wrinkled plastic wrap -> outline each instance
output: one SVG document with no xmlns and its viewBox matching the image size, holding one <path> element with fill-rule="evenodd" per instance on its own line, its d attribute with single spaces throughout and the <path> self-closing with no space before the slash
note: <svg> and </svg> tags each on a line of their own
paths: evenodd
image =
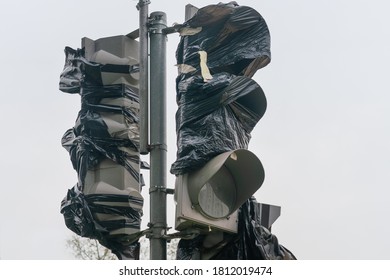
<svg viewBox="0 0 390 280">
<path fill-rule="evenodd" d="M 103 245 L 109 248 L 120 258 L 127 258 L 137 259 L 139 252 L 138 234 L 127 235 L 125 228 L 139 233 L 142 214 L 143 199 L 139 195 L 125 194 L 119 190 L 117 194 L 111 194 L 109 189 L 100 193 L 84 193 L 87 176 L 95 176 L 93 172 L 103 161 L 111 168 L 117 164 L 124 167 L 131 177 L 136 189 L 143 184 L 142 176 L 139 172 L 140 166 L 148 167 L 141 162 L 138 150 L 139 144 L 139 103 L 138 90 L 130 85 L 124 84 L 103 85 L 101 72 L 106 71 L 118 73 L 128 73 L 132 71 L 138 71 L 138 68 L 124 65 L 104 65 L 88 61 L 84 56 L 84 50 L 75 50 L 68 47 L 65 49 L 66 59 L 64 69 L 60 77 L 60 90 L 67 93 L 80 94 L 81 98 L 81 108 L 74 127 L 66 131 L 62 139 L 62 145 L 69 152 L 72 164 L 78 175 L 78 182 L 67 194 L 61 204 L 61 212 L 64 216 L 66 226 L 80 236 L 97 239 Z M 125 121 L 122 126 L 115 122 L 116 127 L 113 131 L 110 121 L 124 117 Z M 121 230 L 122 234 L 110 234 Z"/>
<path fill-rule="evenodd" d="M 225 234 L 224 240 L 220 243 L 211 248 L 205 248 L 202 246 L 205 236 L 201 235 L 194 239 L 188 240 L 180 240 L 177 251 L 177 259 L 182 260 L 192 260 L 197 253 L 204 255 L 209 255 L 210 259 L 221 260 L 294 260 L 297 258 L 288 249 L 279 244 L 277 237 L 271 233 L 268 229 L 262 226 L 256 200 L 251 198 L 239 209 L 239 218 L 238 233 L 235 235 L 229 234 Z"/>
<path fill-rule="evenodd" d="M 250 133 L 256 124 L 264 114 L 266 106 L 266 99 L 259 85 L 249 78 L 225 73 L 214 74 L 212 80 L 206 83 L 198 75 L 179 83 L 178 93 L 181 97 L 178 103 L 179 105 L 176 115 L 177 133 L 177 158 L 170 171 L 175 174 L 182 174 L 199 168 L 216 155 L 229 151 L 241 148 L 247 148 L 250 138 Z"/>
<path fill-rule="evenodd" d="M 193 171 L 203 166 L 211 159 L 217 155 L 228 151 L 247 148 L 251 137 L 251 132 L 266 111 L 267 102 L 261 87 L 250 78 L 260 69 L 271 61 L 269 30 L 262 16 L 252 8 L 238 5 L 235 1 L 225 4 L 210 5 L 198 10 L 196 14 L 179 28 L 181 38 L 176 54 L 179 74 L 176 80 L 176 98 L 178 109 L 176 114 L 177 154 L 176 160 L 171 167 L 171 173 L 178 175 Z M 256 207 L 257 203 L 252 197 L 239 208 L 239 222 L 237 235 L 224 233 L 223 241 L 212 248 L 207 249 L 203 246 L 204 234 L 189 240 L 182 239 L 178 244 L 177 259 L 202 259 L 295 259 L 294 255 L 280 244 L 277 239 L 268 229 L 261 226 L 260 217 Z"/>
<path fill-rule="evenodd" d="M 250 138 L 251 131 L 263 115 L 266 108 L 266 99 L 260 86 L 254 81 L 250 79 L 256 71 L 269 63 L 270 59 L 270 37 L 267 25 L 261 15 L 251 8 L 230 3 L 207 6 L 199 10 L 194 17 L 184 23 L 180 31 L 182 36 L 176 54 L 179 71 L 177 79 L 177 98 L 178 110 L 176 114 L 177 150 L 177 158 L 171 168 L 171 173 L 179 175 L 201 167 L 214 156 L 227 151 L 242 148 L 247 148 Z M 204 63 L 208 68 L 202 67 L 202 57 L 199 52 L 207 53 Z M 210 75 L 203 73 L 208 70 Z"/>
<path fill-rule="evenodd" d="M 270 34 L 266 22 L 258 12 L 252 8 L 244 6 L 239 6 L 234 2 L 226 4 L 209 5 L 203 8 L 199 9 L 196 15 L 183 24 L 185 27 L 181 29 L 182 38 L 177 50 L 177 60 L 179 67 L 188 68 L 199 70 L 200 60 L 198 51 L 204 51 L 208 54 L 207 65 L 212 73 L 217 73 L 226 72 L 237 75 L 241 75 L 252 77 L 255 72 L 269 63 L 271 58 L 270 49 Z"/>
</svg>

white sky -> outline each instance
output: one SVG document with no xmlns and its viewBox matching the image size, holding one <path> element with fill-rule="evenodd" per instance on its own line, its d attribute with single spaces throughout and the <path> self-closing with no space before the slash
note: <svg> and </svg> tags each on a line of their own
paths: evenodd
<svg viewBox="0 0 390 280">
<path fill-rule="evenodd" d="M 256 194 L 258 201 L 282 206 L 282 216 L 274 223 L 273 232 L 284 246 L 288 248 L 300 259 L 389 259 L 390 239 L 390 226 L 388 222 L 390 211 L 390 103 L 389 76 L 390 54 L 390 4 L 384 0 L 264 1 L 242 0 L 237 3 L 255 8 L 266 20 L 271 33 L 272 61 L 266 68 L 258 71 L 254 78 L 262 87 L 268 100 L 268 109 L 255 128 L 249 149 L 261 159 L 266 171 L 265 183 Z M 37 0 L 33 1 L 13 0 L 3 4 L 0 10 L 0 55 L 1 133 L 0 240 L 0 259 L 71 259 L 72 255 L 65 247 L 65 241 L 71 234 L 65 225 L 59 210 L 61 200 L 78 179 L 67 153 L 60 143 L 63 133 L 74 124 L 80 105 L 80 96 L 61 93 L 58 88 L 59 77 L 64 64 L 64 46 L 80 47 L 82 36 L 94 39 L 128 33 L 138 28 L 137 0 L 123 0 L 110 1 L 94 0 Z M 174 160 L 176 151 L 174 126 L 175 100 L 175 52 L 179 37 L 175 34 L 169 36 L 167 57 L 168 73 L 168 169 Z M 201 7 L 218 2 L 194 0 L 190 2 L 152 0 L 149 11 L 162 11 L 167 14 L 168 24 L 184 22 L 184 7 L 188 3 Z M 173 207 L 169 208 L 169 225 L 173 226 Z M 144 229 L 149 218 L 149 209 L 145 206 Z M 168 187 L 173 187 L 174 176 L 169 174 Z M 148 201 L 148 185 L 142 193 Z M 167 202 L 172 206 L 174 201 L 171 197 Z"/>
</svg>

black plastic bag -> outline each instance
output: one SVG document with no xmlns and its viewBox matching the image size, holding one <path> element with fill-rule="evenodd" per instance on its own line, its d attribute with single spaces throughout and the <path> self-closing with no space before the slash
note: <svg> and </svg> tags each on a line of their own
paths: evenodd
<svg viewBox="0 0 390 280">
<path fill-rule="evenodd" d="M 210 256 L 209 259 L 222 260 L 296 260 L 296 257 L 286 248 L 279 244 L 277 237 L 270 232 L 267 228 L 261 226 L 261 218 L 260 213 L 256 210 L 258 209 L 256 200 L 252 198 L 242 205 L 239 211 L 239 222 L 237 234 L 224 234 L 223 241 L 211 248 L 204 248 L 203 243 L 205 235 L 202 235 L 190 240 L 180 240 L 178 245 L 176 258 L 179 260 L 191 260 L 199 257 Z"/>
<path fill-rule="evenodd" d="M 264 114 L 266 107 L 266 99 L 260 86 L 250 78 L 224 73 L 214 74 L 212 80 L 205 82 L 198 75 L 178 82 L 178 96 L 180 96 L 176 115 L 177 151 L 177 160 L 172 164 L 171 173 L 178 175 L 200 168 L 213 157 L 224 152 L 241 148 L 247 148 L 251 135 L 251 131 Z"/>
<path fill-rule="evenodd" d="M 95 202 L 110 201 L 114 201 L 118 202 L 130 200 L 133 203 L 141 203 L 137 199 L 126 196 L 98 195 L 84 195 L 76 185 L 68 191 L 67 195 L 61 203 L 61 207 L 60 211 L 64 217 L 66 226 L 79 236 L 87 238 L 96 239 L 104 246 L 108 248 L 120 259 L 139 259 L 140 244 L 138 240 L 143 234 L 141 231 L 131 236 L 125 235 L 119 238 L 117 237 L 113 238 L 109 236 L 109 231 L 121 228 L 129 227 L 139 229 L 142 215 L 143 214 L 128 207 L 111 207 L 107 205 L 98 204 Z M 116 214 L 122 218 L 112 222 L 98 222 L 94 216 L 98 213 L 103 214 Z"/>
<path fill-rule="evenodd" d="M 186 27 L 181 29 L 182 38 L 177 50 L 176 56 L 178 65 L 187 65 L 199 71 L 199 51 L 205 51 L 208 55 L 207 64 L 212 74 L 215 73 L 225 72 L 252 77 L 257 70 L 267 65 L 271 61 L 270 44 L 270 35 L 268 27 L 264 19 L 257 11 L 252 8 L 244 6 L 239 6 L 236 2 L 231 2 L 227 4 L 220 3 L 215 5 L 210 5 L 199 9 L 193 17 L 183 24 Z"/>
<path fill-rule="evenodd" d="M 144 185 L 142 176 L 134 166 L 148 168 L 147 164 L 140 162 L 139 149 L 139 104 L 138 89 L 126 84 L 103 85 L 101 73 L 104 71 L 127 74 L 138 71 L 138 66 L 116 65 L 104 65 L 88 61 L 84 56 L 84 50 L 75 50 L 66 46 L 65 51 L 66 56 L 65 65 L 60 77 L 60 91 L 73 94 L 78 93 L 81 97 L 81 107 L 74 127 L 66 131 L 62 139 L 62 145 L 69 152 L 72 164 L 78 175 L 78 182 L 75 187 L 69 190 L 62 202 L 60 211 L 64 216 L 66 226 L 80 236 L 99 240 L 101 244 L 110 249 L 121 259 L 138 259 L 140 246 L 138 240 L 144 234 L 140 231 L 143 202 L 142 198 L 130 195 L 106 194 L 84 194 L 84 185 L 87 172 L 95 167 L 103 160 L 107 159 L 124 167 L 140 186 Z M 123 133 L 120 126 L 118 131 L 109 127 L 104 116 L 116 117 L 123 116 L 126 127 Z M 131 229 L 132 234 L 115 233 L 111 236 L 110 232 L 124 232 L 123 229 Z M 100 220 L 97 215 L 115 217 L 115 219 Z M 123 103 L 127 106 L 113 105 Z M 120 98 L 121 102 L 114 102 Z"/>
<path fill-rule="evenodd" d="M 122 114 L 126 119 L 126 123 L 139 124 L 139 112 L 134 111 L 129 107 L 122 107 L 113 105 L 101 104 L 101 101 L 106 98 L 126 98 L 135 104 L 139 104 L 138 90 L 128 85 L 119 84 L 115 85 L 103 85 L 100 74 L 101 69 L 104 65 L 87 61 L 83 56 L 83 50 L 75 50 L 66 46 L 65 51 L 66 57 L 64 69 L 60 77 L 60 90 L 69 93 L 79 93 L 81 96 L 81 109 L 79 113 L 74 127 L 68 130 L 64 135 L 62 141 L 62 145 L 70 154 L 72 163 L 74 168 L 77 172 L 79 178 L 78 183 L 81 188 L 84 183 L 84 179 L 87 171 L 97 165 L 102 159 L 107 158 L 125 167 L 133 176 L 138 182 L 141 176 L 131 167 L 131 162 L 139 163 L 140 160 L 139 155 L 130 155 L 123 151 L 122 147 L 129 148 L 137 152 L 139 148 L 139 132 L 135 130 L 132 134 L 136 135 L 130 139 L 119 139 L 110 135 L 107 125 L 101 117 L 101 113 L 105 113 Z"/>
<path fill-rule="evenodd" d="M 82 192 L 80 192 L 77 186 L 76 186 L 69 190 L 68 191 L 67 196 L 63 200 L 61 204 L 61 208 L 60 212 L 64 215 L 65 223 L 68 228 L 81 237 L 85 237 L 93 239 L 99 239 L 106 231 L 97 223 L 95 221 L 88 204 Z"/>
<path fill-rule="evenodd" d="M 239 6 L 234 2 L 226 4 L 209 5 L 198 10 L 194 16 L 182 25 L 180 32 L 182 36 L 176 54 L 179 71 L 176 84 L 178 110 L 176 114 L 177 149 L 177 158 L 171 167 L 171 173 L 179 175 L 199 168 L 216 155 L 231 150 L 248 147 L 251 131 L 263 115 L 266 108 L 266 100 L 263 92 L 258 84 L 250 79 L 257 70 L 267 65 L 270 61 L 270 37 L 268 28 L 264 20 L 259 13 L 250 7 Z"/>
</svg>

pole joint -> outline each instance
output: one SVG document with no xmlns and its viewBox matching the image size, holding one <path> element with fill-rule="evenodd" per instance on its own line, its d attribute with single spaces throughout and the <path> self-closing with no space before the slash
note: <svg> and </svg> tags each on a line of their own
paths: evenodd
<svg viewBox="0 0 390 280">
<path fill-rule="evenodd" d="M 152 34 L 166 34 L 162 31 L 167 27 L 166 21 L 167 22 L 166 18 L 166 14 L 162 12 L 154 12 L 150 15 L 149 22 L 149 32 Z"/>
<path fill-rule="evenodd" d="M 168 149 L 167 144 L 163 143 L 152 143 L 154 144 L 150 144 L 149 147 L 149 151 L 156 149 L 163 150 L 163 151 L 167 151 Z"/>
</svg>

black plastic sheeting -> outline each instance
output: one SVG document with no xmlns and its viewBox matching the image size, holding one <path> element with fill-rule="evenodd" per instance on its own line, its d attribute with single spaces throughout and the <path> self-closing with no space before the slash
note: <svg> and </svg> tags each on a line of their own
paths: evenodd
<svg viewBox="0 0 390 280">
<path fill-rule="evenodd" d="M 74 127 L 66 131 L 62 139 L 62 145 L 69 152 L 73 167 L 78 173 L 78 182 L 67 194 L 61 204 L 61 212 L 64 216 L 66 226 L 80 236 L 96 239 L 103 245 L 110 249 L 121 259 L 138 259 L 139 251 L 138 234 L 130 237 L 125 235 L 112 237 L 108 232 L 121 228 L 127 228 L 140 229 L 142 210 L 136 210 L 129 206 L 124 207 L 116 206 L 111 207 L 100 202 L 128 202 L 142 209 L 143 201 L 135 197 L 124 195 L 116 195 L 96 194 L 84 195 L 83 190 L 87 171 L 94 168 L 104 159 L 109 159 L 125 167 L 126 169 L 139 184 L 143 185 L 142 175 L 132 166 L 138 164 L 145 168 L 149 167 L 141 161 L 138 152 L 139 142 L 139 136 L 129 139 L 117 138 L 109 133 L 107 125 L 101 117 L 101 113 L 107 113 L 122 114 L 128 123 L 139 124 L 139 113 L 128 107 L 101 104 L 103 98 L 123 98 L 139 104 L 138 90 L 126 84 L 103 85 L 101 71 L 121 73 L 127 73 L 140 71 L 137 67 L 118 65 L 103 65 L 87 61 L 84 56 L 84 50 L 65 47 L 66 58 L 64 69 L 60 77 L 60 90 L 67 93 L 80 94 L 81 98 L 81 108 Z M 118 219 L 114 221 L 98 221 L 94 215 L 101 214 L 117 215 Z M 126 149 L 135 152 L 131 154 L 125 153 Z"/>
<path fill-rule="evenodd" d="M 179 71 L 176 81 L 176 99 L 178 106 L 176 117 L 177 147 L 177 157 L 170 170 L 176 176 L 200 168 L 212 158 L 224 152 L 242 148 L 247 149 L 251 136 L 251 132 L 266 110 L 267 102 L 261 87 L 251 78 L 257 71 L 268 64 L 271 60 L 270 45 L 270 34 L 266 23 L 260 14 L 250 7 L 240 6 L 235 2 L 224 4 L 210 5 L 198 10 L 196 14 L 179 28 L 181 38 L 176 55 Z M 256 201 L 251 197 L 239 210 L 238 234 L 225 234 L 223 242 L 208 250 L 202 245 L 205 234 L 190 240 L 181 240 L 178 246 L 177 259 L 193 259 L 198 253 L 210 256 L 214 259 L 295 259 L 294 255 L 280 244 L 275 236 L 267 229 L 261 226 L 259 213 L 255 209 Z M 201 54 L 207 53 L 207 61 Z M 207 65 L 209 76 L 203 65 Z"/>
<path fill-rule="evenodd" d="M 101 202 L 130 202 L 133 204 L 142 204 L 142 201 L 133 197 L 122 195 L 101 195 L 103 194 L 85 195 L 79 191 L 78 186 L 69 190 L 66 197 L 61 204 L 61 211 L 64 215 L 66 226 L 77 234 L 83 237 L 87 237 L 95 239 L 100 239 L 102 235 L 107 234 L 111 231 L 127 227 L 138 229 L 140 228 L 141 213 L 129 207 L 111 206 L 98 203 Z M 122 218 L 114 221 L 116 222 L 106 221 L 107 222 L 102 221 L 96 222 L 96 221 L 92 213 L 97 214 L 97 213 L 104 214 L 118 215 Z"/>
<path fill-rule="evenodd" d="M 270 47 L 270 36 L 267 25 L 261 15 L 252 8 L 239 6 L 233 2 L 228 4 L 209 5 L 199 10 L 195 16 L 183 24 L 181 31 L 182 36 L 177 51 L 176 56 L 179 69 L 183 69 L 177 78 L 177 98 L 178 110 L 176 114 L 177 148 L 177 158 L 171 167 L 171 173 L 178 175 L 198 168 L 202 166 L 213 157 L 224 152 L 241 148 L 247 148 L 250 138 L 251 131 L 263 115 L 266 108 L 266 99 L 260 86 L 254 81 L 250 79 L 257 70 L 267 65 L 271 60 Z M 201 74 L 199 50 L 207 53 L 207 65 L 212 78 L 205 82 Z M 190 30 L 198 33 L 194 34 Z"/>
<path fill-rule="evenodd" d="M 128 207 L 111 207 L 104 205 L 95 204 L 94 202 L 103 200 L 116 201 L 125 201 L 129 199 L 127 196 L 117 196 L 114 198 L 109 195 L 84 195 L 77 186 L 70 189 L 61 204 L 61 212 L 64 216 L 65 223 L 67 227 L 79 236 L 98 240 L 102 245 L 108 248 L 120 259 L 139 259 L 140 244 L 137 240 L 142 236 L 142 232 L 133 236 L 129 239 L 125 236 L 113 238 L 109 237 L 109 231 L 121 228 L 128 227 L 140 229 L 141 213 L 135 211 Z M 98 222 L 94 216 L 95 213 L 116 214 L 122 218 L 110 224 L 102 222 Z"/>
<path fill-rule="evenodd" d="M 238 233 L 235 235 L 225 233 L 224 240 L 220 243 L 211 248 L 204 248 L 202 245 L 205 235 L 202 235 L 190 240 L 181 239 L 179 243 L 176 257 L 180 260 L 188 260 L 197 259 L 196 254 L 205 255 L 211 255 L 210 259 L 219 260 L 294 260 L 297 258 L 288 249 L 279 244 L 277 237 L 260 224 L 260 215 L 256 208 L 257 201 L 252 198 L 245 203 L 239 210 L 239 218 Z"/>
<path fill-rule="evenodd" d="M 107 158 L 125 167 L 138 182 L 141 177 L 131 166 L 130 162 L 138 163 L 140 161 L 139 156 L 129 155 L 120 149 L 120 147 L 126 147 L 134 150 L 138 150 L 139 144 L 139 138 L 129 139 L 120 139 L 112 137 L 109 133 L 107 125 L 100 116 L 100 112 L 122 113 L 126 118 L 129 123 L 139 123 L 139 118 L 138 113 L 134 112 L 129 108 L 112 105 L 103 105 L 99 102 L 104 98 L 115 98 L 124 97 L 134 102 L 139 103 L 138 90 L 125 84 L 109 85 L 103 86 L 101 79 L 100 73 L 104 65 L 90 62 L 83 57 L 83 50 L 74 50 L 68 47 L 65 49 L 66 57 L 66 61 L 65 66 L 60 78 L 60 90 L 69 93 L 79 93 L 81 96 L 81 109 L 79 113 L 74 127 L 66 131 L 62 139 L 62 145 L 70 154 L 72 163 L 79 176 L 78 186 L 82 188 L 87 171 L 97 165 L 102 159 Z"/>
<path fill-rule="evenodd" d="M 205 51 L 208 55 L 207 65 L 212 73 L 217 73 L 226 72 L 237 75 L 241 75 L 252 77 L 255 72 L 269 63 L 271 58 L 270 49 L 270 34 L 266 22 L 258 12 L 252 8 L 244 6 L 238 6 L 236 2 L 231 2 L 227 4 L 210 5 L 203 8 L 199 9 L 196 15 L 183 24 L 186 28 L 181 28 L 183 36 L 177 50 L 177 61 L 179 65 L 184 64 L 199 70 L 199 51 Z M 187 28 L 195 29 L 201 29 L 201 32 L 188 36 L 184 36 Z"/>
<path fill-rule="evenodd" d="M 199 75 L 178 82 L 178 93 L 180 97 L 178 110 L 176 114 L 177 134 L 177 159 L 171 167 L 171 172 L 177 175 L 198 169 L 215 156 L 221 153 L 241 148 L 247 148 L 250 138 L 250 133 L 256 124 L 264 114 L 266 106 L 266 100 L 262 90 L 258 84 L 249 78 L 226 73 L 214 74 L 212 80 L 205 83 Z"/>
</svg>

